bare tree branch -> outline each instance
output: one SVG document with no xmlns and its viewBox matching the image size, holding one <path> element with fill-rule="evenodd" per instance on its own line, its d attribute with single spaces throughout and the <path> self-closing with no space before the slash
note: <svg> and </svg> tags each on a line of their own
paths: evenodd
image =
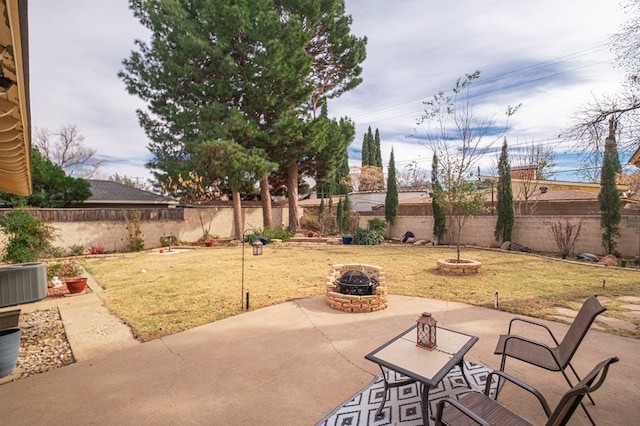
<svg viewBox="0 0 640 426">
<path fill-rule="evenodd" d="M 35 128 L 34 146 L 48 159 L 53 163 L 66 171 L 68 175 L 73 175 L 84 178 L 89 178 L 94 177 L 104 162 L 96 157 L 97 150 L 84 146 L 85 138 L 80 132 L 76 125 L 68 124 L 63 126 L 56 132 L 52 132 L 46 128 Z"/>
<path fill-rule="evenodd" d="M 620 151 L 635 151 L 640 145 L 640 137 L 638 123 L 640 116 L 640 96 L 629 89 L 616 96 L 603 95 L 599 97 L 594 95 L 593 100 L 582 107 L 574 116 L 569 127 L 561 133 L 559 137 L 572 141 L 574 146 L 581 154 L 579 165 L 581 175 L 591 182 L 599 182 L 600 172 L 605 140 L 609 132 L 608 125 L 609 118 L 614 118 L 618 124 L 616 138 Z"/>
</svg>

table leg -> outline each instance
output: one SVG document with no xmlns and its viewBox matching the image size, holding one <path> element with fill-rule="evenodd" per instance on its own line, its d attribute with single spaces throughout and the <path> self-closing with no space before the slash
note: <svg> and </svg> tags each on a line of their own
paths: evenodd
<svg viewBox="0 0 640 426">
<path fill-rule="evenodd" d="M 413 379 L 409 379 L 397 382 L 390 383 L 387 379 L 387 377 L 383 368 L 380 364 L 379 366 L 382 372 L 382 376 L 384 381 L 384 394 L 382 400 L 378 409 L 375 416 L 376 419 L 380 419 L 384 417 L 383 411 L 384 407 L 389 389 L 392 388 L 402 386 L 417 382 Z"/>
<path fill-rule="evenodd" d="M 469 381 L 468 380 L 464 371 L 464 360 L 462 357 L 460 361 L 458 364 L 463 377 L 467 385 L 467 387 L 471 389 L 471 386 Z"/>
<path fill-rule="evenodd" d="M 430 387 L 426 385 L 421 383 L 421 387 L 420 389 L 422 398 L 421 398 L 423 425 L 425 426 L 429 426 L 429 393 Z"/>
</svg>

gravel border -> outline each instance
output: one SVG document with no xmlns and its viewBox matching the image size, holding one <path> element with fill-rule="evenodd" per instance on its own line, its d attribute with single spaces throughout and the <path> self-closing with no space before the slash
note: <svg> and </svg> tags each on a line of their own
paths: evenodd
<svg viewBox="0 0 640 426">
<path fill-rule="evenodd" d="M 19 319 L 19 326 L 22 332 L 20 346 L 19 356 L 14 373 L 20 373 L 19 378 L 23 378 L 74 363 L 75 361 L 58 308 L 35 311 L 27 313 L 21 313 Z"/>
</svg>

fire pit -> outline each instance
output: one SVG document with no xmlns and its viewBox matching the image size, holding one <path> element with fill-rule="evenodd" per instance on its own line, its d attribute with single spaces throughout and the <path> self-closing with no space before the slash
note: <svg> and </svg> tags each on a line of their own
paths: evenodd
<svg viewBox="0 0 640 426">
<path fill-rule="evenodd" d="M 333 265 L 327 278 L 327 292 L 326 296 L 327 302 L 332 308 L 346 312 L 371 312 L 387 308 L 387 292 L 384 280 L 384 274 L 381 267 L 361 264 Z"/>
<path fill-rule="evenodd" d="M 357 270 L 349 270 L 336 280 L 338 289 L 341 294 L 362 295 L 371 295 L 375 294 L 375 291 L 378 284 L 377 280 L 368 276 L 365 272 Z"/>
</svg>

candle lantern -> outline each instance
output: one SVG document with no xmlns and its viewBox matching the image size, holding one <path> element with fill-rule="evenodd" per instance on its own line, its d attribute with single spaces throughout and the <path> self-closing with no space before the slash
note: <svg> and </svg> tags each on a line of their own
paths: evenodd
<svg viewBox="0 0 640 426">
<path fill-rule="evenodd" d="M 433 350 L 436 346 L 436 320 L 432 317 L 430 313 L 424 312 L 421 316 L 417 321 L 417 346 L 429 350 Z"/>
<path fill-rule="evenodd" d="M 258 238 L 256 241 L 252 243 L 253 251 L 253 255 L 255 256 L 262 255 L 263 249 L 263 244 Z"/>
</svg>

